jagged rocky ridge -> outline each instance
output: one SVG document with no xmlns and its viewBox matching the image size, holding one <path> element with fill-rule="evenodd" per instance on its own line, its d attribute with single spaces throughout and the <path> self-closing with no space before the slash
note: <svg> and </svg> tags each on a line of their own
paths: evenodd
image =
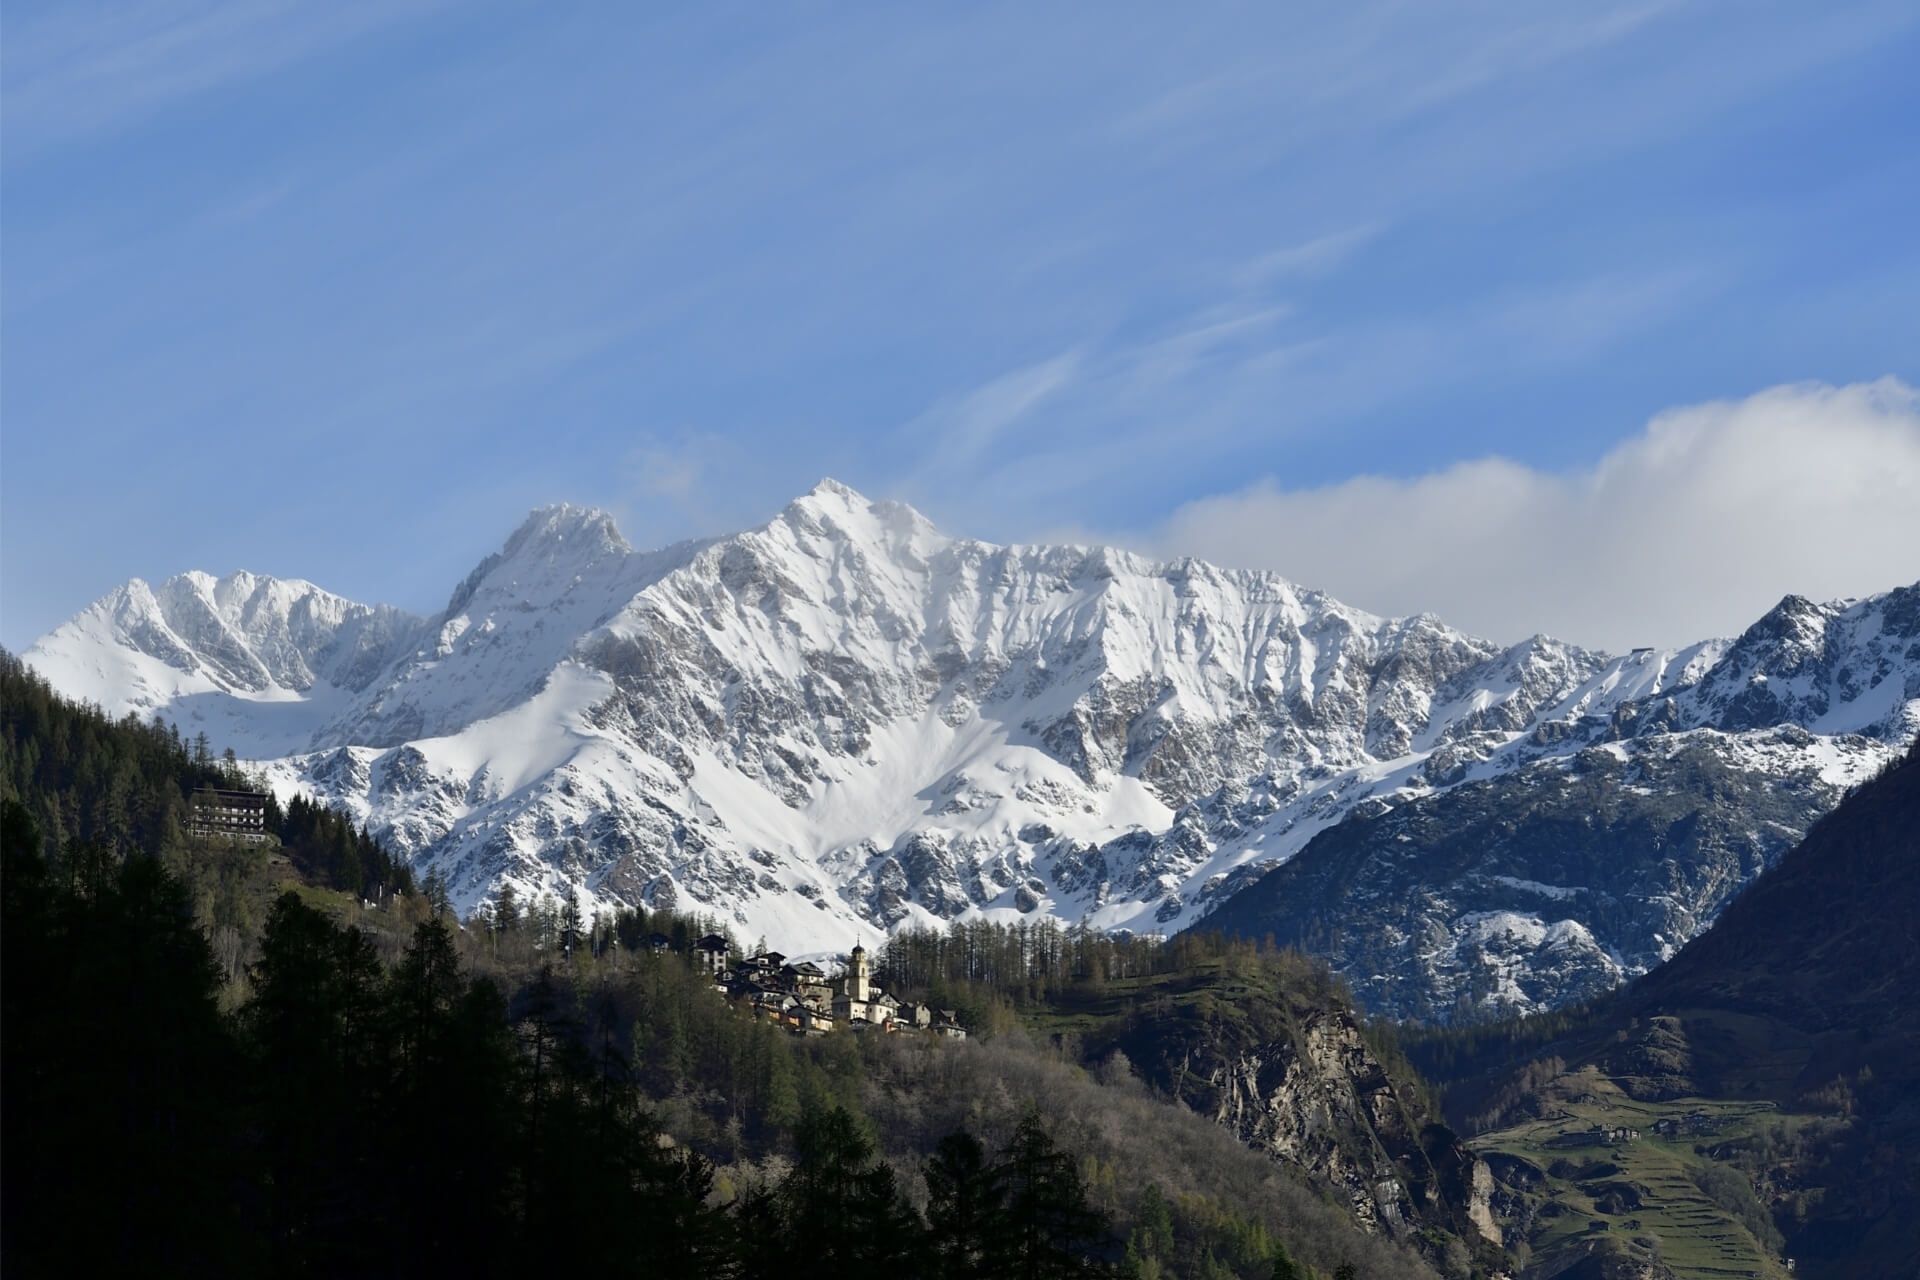
<svg viewBox="0 0 1920 1280">
<path fill-rule="evenodd" d="M 307 789 L 348 807 L 421 868 L 441 866 L 468 913 L 508 882 L 524 894 L 580 889 L 588 904 L 641 900 L 709 910 L 795 951 L 974 912 L 1084 919 L 1099 927 L 1169 930 L 1188 925 L 1327 828 L 1531 768 L 1560 768 L 1589 751 L 1725 750 L 1747 777 L 1797 779 L 1806 801 L 1779 821 L 1798 828 L 1920 726 L 1920 591 L 1909 587 L 1862 603 L 1821 605 L 1791 597 L 1738 640 L 1614 658 L 1540 636 L 1504 649 L 1424 617 L 1383 621 L 1277 577 L 1100 548 L 1000 546 L 943 536 L 913 510 L 824 482 L 763 527 L 725 538 L 636 553 L 604 514 L 561 506 L 538 511 L 428 619 L 349 603 L 302 582 L 186 574 L 154 590 L 133 581 L 35 644 L 25 658 L 64 692 L 144 716 L 157 713 L 268 763 L 277 786 Z M 1774 849 L 1773 837 L 1661 928 L 1664 946 L 1684 942 Z M 1457 914 L 1509 909 L 1550 929 L 1566 920 L 1594 932 L 1562 899 L 1520 887 Z M 1596 950 L 1622 974 L 1642 962 L 1596 933 Z M 1583 977 L 1525 996 L 1548 1003 Z M 1805 731 L 1805 743 L 1777 747 L 1783 726 Z M 1448 917 L 1449 937 L 1478 926 Z"/>
<path fill-rule="evenodd" d="M 1799 839 L 1845 792 L 1914 736 L 1920 680 L 1920 588 L 1905 587 L 1864 602 L 1821 606 L 1790 596 L 1731 644 L 1700 647 L 1709 655 L 1666 691 L 1542 723 L 1492 757 L 1510 768 L 1397 804 L 1365 806 L 1210 915 L 1207 926 L 1302 947 L 1331 959 L 1367 1007 L 1396 1017 L 1441 1020 L 1530 1011 L 1591 996 L 1654 968 L 1712 923 L 1722 906 Z M 1642 653 L 1628 660 L 1655 663 L 1662 655 Z"/>
<path fill-rule="evenodd" d="M 1399 1019 L 1444 1021 L 1534 1010 L 1595 996 L 1659 964 L 1707 926 L 1727 901 L 1796 840 L 1837 798 L 1825 745 L 1797 725 L 1736 735 L 1707 731 L 1613 741 L 1384 809 L 1361 812 L 1315 838 L 1301 853 L 1226 902 L 1204 925 L 1254 939 L 1268 938 L 1326 957 L 1346 977 L 1362 1005 Z"/>
</svg>

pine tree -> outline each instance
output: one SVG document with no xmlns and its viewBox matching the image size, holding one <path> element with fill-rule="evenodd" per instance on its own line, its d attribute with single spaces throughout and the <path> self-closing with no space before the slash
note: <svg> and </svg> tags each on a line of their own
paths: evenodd
<svg viewBox="0 0 1920 1280">
<path fill-rule="evenodd" d="M 795 1133 L 796 1165 L 780 1188 L 780 1212 L 790 1234 L 802 1247 L 787 1251 L 777 1275 L 795 1280 L 897 1280 L 913 1252 L 917 1223 L 911 1210 L 900 1198 L 891 1167 L 874 1159 L 874 1148 L 847 1109 L 837 1106 L 807 1112 Z"/>
<path fill-rule="evenodd" d="M 1037 1108 L 1030 1108 L 1019 1124 L 1001 1162 L 1008 1188 L 1008 1213 L 1013 1253 L 1008 1274 L 1026 1280 L 1051 1280 L 1107 1274 L 1107 1268 L 1093 1257 L 1106 1243 L 1110 1220 L 1090 1204 L 1083 1181 L 1071 1155 L 1058 1149 L 1040 1121 Z"/>
<path fill-rule="evenodd" d="M 1143 1263 L 1153 1263 L 1153 1274 L 1163 1274 L 1161 1267 L 1172 1259 L 1174 1251 L 1174 1237 L 1172 1215 L 1167 1201 L 1157 1184 L 1148 1183 L 1134 1212 L 1135 1227 L 1128 1241 L 1127 1258 L 1137 1271 Z"/>
<path fill-rule="evenodd" d="M 385 1055 L 380 1000 L 381 969 L 370 942 L 356 929 L 341 929 L 290 891 L 274 903 L 262 932 L 259 959 L 251 969 L 252 996 L 241 1015 L 262 1089 L 263 1169 L 269 1231 L 277 1271 L 349 1264 L 356 1241 L 367 1234 L 366 1219 L 378 1199 L 361 1175 L 372 1156 L 376 1118 L 370 1108 Z"/>
<path fill-rule="evenodd" d="M 935 1256 L 938 1275 L 946 1280 L 968 1280 L 1001 1275 L 1007 1266 L 1010 1249 L 1004 1170 L 989 1165 L 984 1148 L 974 1136 L 962 1129 L 943 1138 L 922 1169 L 929 1192 L 927 1211 L 930 1250 Z"/>
<path fill-rule="evenodd" d="M 437 865 L 430 868 L 422 887 L 428 903 L 430 913 L 436 918 L 444 917 L 451 912 L 450 892 L 444 872 Z"/>
<path fill-rule="evenodd" d="M 511 883 L 503 883 L 499 888 L 494 905 L 493 920 L 495 929 L 502 934 L 516 934 L 520 926 L 520 912 L 515 892 Z"/>
<path fill-rule="evenodd" d="M 350 823 L 342 821 L 335 826 L 331 843 L 333 847 L 330 860 L 331 881 L 334 887 L 360 897 L 363 887 L 363 876 L 356 835 Z"/>
<path fill-rule="evenodd" d="M 412 942 L 389 977 L 390 1002 L 395 1018 L 402 1070 L 430 1076 L 431 1059 L 438 1032 L 465 988 L 451 930 L 438 914 L 417 925 Z"/>
<path fill-rule="evenodd" d="M 536 912 L 536 938 L 542 952 L 552 952 L 562 950 L 563 945 L 562 918 L 562 903 L 550 893 L 542 896 Z"/>
<path fill-rule="evenodd" d="M 0 1003 L 0 1089 L 5 1117 L 5 1176 L 0 1179 L 9 1274 L 162 1274 L 222 1270 L 236 1227 L 229 1182 L 217 1162 L 233 1125 L 225 1084 L 241 1074 L 215 1000 L 221 971 L 193 918 L 184 886 L 153 858 L 138 851 L 122 859 L 96 843 L 86 848 L 93 865 L 85 877 L 69 877 L 47 863 L 32 809 L 9 796 L 0 825 L 0 966 L 5 978 Z M 111 1158 L 114 1176 L 102 1179 L 101 1161 Z"/>
<path fill-rule="evenodd" d="M 390 1153 L 383 1163 L 393 1181 L 392 1195 L 409 1207 L 398 1255 L 409 1260 L 404 1273 L 484 1276 L 507 1271 L 499 1246 L 502 1225 L 512 1221 L 519 1151 L 516 1143 L 519 1073 L 505 999 L 490 980 L 461 981 L 449 1006 L 434 1019 L 420 1074 L 400 1081 L 392 1099 L 396 1112 L 389 1118 Z"/>
</svg>

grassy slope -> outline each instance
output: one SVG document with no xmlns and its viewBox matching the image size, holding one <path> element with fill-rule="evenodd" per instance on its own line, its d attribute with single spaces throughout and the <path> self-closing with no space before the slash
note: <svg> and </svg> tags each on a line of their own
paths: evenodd
<svg viewBox="0 0 1920 1280">
<path fill-rule="evenodd" d="M 1565 1093 L 1548 1117 L 1524 1121 L 1471 1140 L 1476 1151 L 1519 1157 L 1541 1173 L 1540 1184 L 1517 1194 L 1535 1220 L 1528 1245 L 1534 1257 L 1547 1260 L 1580 1250 L 1594 1235 L 1609 1234 L 1640 1252 L 1658 1253 L 1681 1280 L 1714 1280 L 1737 1275 L 1783 1280 L 1791 1274 L 1735 1215 L 1702 1192 L 1696 1176 L 1713 1159 L 1698 1149 L 1749 1138 L 1762 1126 L 1782 1119 L 1769 1102 L 1685 1098 L 1659 1102 L 1636 1102 L 1611 1080 L 1588 1068 L 1562 1080 Z M 1616 1146 L 1569 1146 L 1562 1140 L 1597 1125 L 1637 1128 L 1640 1139 Z M 1710 1117 L 1702 1132 L 1667 1138 L 1655 1135 L 1654 1124 L 1664 1118 L 1678 1120 L 1703 1111 Z"/>
</svg>

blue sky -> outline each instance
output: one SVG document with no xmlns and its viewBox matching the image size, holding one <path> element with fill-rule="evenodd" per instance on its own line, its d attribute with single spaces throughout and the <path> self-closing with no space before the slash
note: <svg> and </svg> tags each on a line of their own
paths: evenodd
<svg viewBox="0 0 1920 1280">
<path fill-rule="evenodd" d="M 640 546 L 759 523 L 823 475 L 915 504 L 947 529 L 999 541 L 1084 537 L 1271 568 L 1383 613 L 1425 608 L 1505 640 L 1540 627 L 1603 645 L 1737 627 L 1783 593 L 1854 594 L 1920 578 L 1920 76 L 1920 10 L 1909 2 L 1211 6 L 733 6 L 348 3 L 15 3 L 0 48 L 0 641 L 16 650 L 127 577 L 247 567 L 426 612 L 538 502 L 607 506 Z M 1702 572 L 1703 530 L 1673 512 L 1756 506 L 1709 492 L 1704 460 L 1757 453 L 1789 477 L 1819 458 L 1822 490 L 1752 514 L 1758 532 L 1796 524 L 1795 560 L 1733 548 Z M 1536 495 L 1463 542 L 1449 511 L 1507 510 L 1475 488 L 1511 471 Z M 1660 533 L 1624 554 L 1594 552 L 1616 517 Z M 1659 448 L 1675 411 L 1714 447 Z M 1498 549 L 1532 540 L 1564 554 L 1503 566 Z M 1378 570 L 1408 543 L 1432 553 L 1418 573 Z M 1583 520 L 1535 537 L 1542 518 L 1573 506 Z"/>
</svg>

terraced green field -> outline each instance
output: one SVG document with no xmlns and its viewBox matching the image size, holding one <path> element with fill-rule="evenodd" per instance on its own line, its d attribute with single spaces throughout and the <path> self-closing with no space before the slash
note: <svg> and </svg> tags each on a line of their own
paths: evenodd
<svg viewBox="0 0 1920 1280">
<path fill-rule="evenodd" d="M 1566 1096 L 1549 1118 L 1524 1122 L 1474 1139 L 1470 1145 L 1493 1159 L 1504 1188 L 1533 1215 L 1527 1235 L 1534 1263 L 1588 1249 L 1598 1238 L 1610 1238 L 1634 1256 L 1659 1255 L 1681 1280 L 1721 1280 L 1739 1276 L 1786 1280 L 1792 1273 L 1749 1229 L 1737 1211 L 1710 1198 L 1700 1187 L 1696 1174 L 1715 1161 L 1699 1151 L 1751 1135 L 1756 1125 L 1779 1117 L 1770 1103 L 1685 1098 L 1663 1103 L 1636 1102 L 1598 1072 L 1590 1069 L 1564 1079 Z M 1608 1145 L 1583 1145 L 1580 1139 L 1596 1127 L 1637 1129 L 1639 1137 Z M 1704 1117 L 1672 1137 L 1657 1134 L 1654 1126 L 1665 1119 L 1687 1125 L 1689 1117 Z"/>
</svg>

